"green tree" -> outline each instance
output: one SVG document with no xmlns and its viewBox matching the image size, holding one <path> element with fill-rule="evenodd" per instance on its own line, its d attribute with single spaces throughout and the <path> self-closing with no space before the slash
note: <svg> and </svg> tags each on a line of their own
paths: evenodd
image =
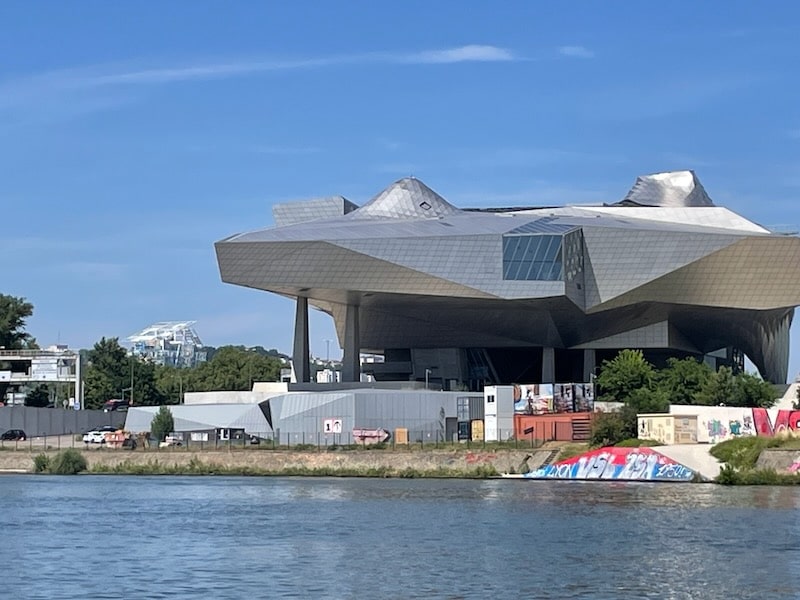
<svg viewBox="0 0 800 600">
<path fill-rule="evenodd" d="M 736 385 L 734 376 L 731 369 L 726 366 L 721 366 L 719 370 L 711 374 L 708 380 L 697 395 L 697 404 L 714 406 L 725 405 L 731 405 L 735 401 L 736 393 Z"/>
<path fill-rule="evenodd" d="M 665 413 L 669 412 L 670 401 L 667 394 L 664 390 L 644 387 L 631 392 L 626 402 L 626 406 L 631 408 L 637 413 Z M 634 425 L 634 434 L 637 428 Z"/>
<path fill-rule="evenodd" d="M 9 349 L 16 349 L 36 347 L 35 343 L 32 337 L 24 331 L 26 319 L 33 314 L 33 305 L 23 298 L 0 294 L 0 346 Z"/>
<path fill-rule="evenodd" d="M 665 392 L 670 403 L 683 405 L 696 404 L 698 396 L 714 372 L 707 364 L 690 357 L 684 359 L 668 358 L 668 366 L 658 372 L 656 379 L 658 389 Z"/>
<path fill-rule="evenodd" d="M 25 406 L 38 407 L 46 407 L 49 405 L 50 397 L 49 391 L 47 386 L 43 384 L 40 384 L 27 393 L 25 399 Z"/>
<path fill-rule="evenodd" d="M 186 383 L 191 386 L 192 391 L 244 391 L 252 389 L 253 381 L 278 381 L 282 361 L 274 357 L 263 355 L 257 352 L 248 350 L 240 346 L 226 346 L 217 349 L 212 359 L 189 371 Z"/>
<path fill-rule="evenodd" d="M 777 401 L 776 393 L 775 389 L 771 383 L 765 381 L 759 377 L 745 372 L 736 375 L 734 379 L 735 386 L 732 401 L 732 406 L 771 408 Z"/>
<path fill-rule="evenodd" d="M 157 385 L 156 374 L 157 368 L 154 364 L 129 356 L 127 360 L 129 365 L 131 365 L 131 373 L 133 376 L 133 393 L 132 397 L 134 405 L 155 406 L 164 404 L 165 396 Z"/>
<path fill-rule="evenodd" d="M 118 338 L 108 338 L 102 337 L 87 354 L 87 366 L 84 377 L 84 398 L 86 408 L 95 409 L 100 409 L 107 400 L 120 397 L 125 389 L 130 387 L 130 368 L 126 350 L 120 346 Z"/>
<path fill-rule="evenodd" d="M 118 338 L 102 338 L 86 355 L 87 366 L 84 378 L 84 395 L 86 408 L 99 409 L 109 399 L 125 397 L 132 400 L 133 405 L 160 405 L 165 398 L 156 385 L 155 366 L 132 356 L 119 343 Z"/>
<path fill-rule="evenodd" d="M 159 442 L 164 441 L 167 435 L 174 431 L 174 421 L 173 416 L 170 410 L 167 406 L 161 406 L 154 416 L 151 422 L 151 434 Z"/>
<path fill-rule="evenodd" d="M 610 361 L 603 361 L 601 372 L 597 379 L 599 390 L 598 400 L 608 402 L 627 402 L 633 392 L 642 388 L 650 389 L 655 377 L 655 369 L 650 363 L 646 361 L 641 350 L 621 350 L 615 358 Z"/>
<path fill-rule="evenodd" d="M 155 369 L 155 384 L 157 389 L 163 400 L 163 404 L 175 405 L 181 403 L 181 397 L 183 392 L 190 390 L 190 385 L 192 377 L 196 369 L 177 367 L 166 365 L 157 365 Z"/>
</svg>

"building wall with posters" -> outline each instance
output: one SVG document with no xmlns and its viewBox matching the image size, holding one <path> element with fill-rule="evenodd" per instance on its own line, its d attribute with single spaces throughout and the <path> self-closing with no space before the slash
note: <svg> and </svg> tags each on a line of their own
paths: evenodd
<svg viewBox="0 0 800 600">
<path fill-rule="evenodd" d="M 800 305 L 800 237 L 775 233 L 725 208 L 714 204 L 693 172 L 683 171 L 640 176 L 623 199 L 593 206 L 537 206 L 502 208 L 457 208 L 416 178 L 405 178 L 394 183 L 360 207 L 340 197 L 274 207 L 275 227 L 229 236 L 215 244 L 222 281 L 296 299 L 293 363 L 298 382 L 310 381 L 308 305 L 331 315 L 343 350 L 342 381 L 359 381 L 362 368 L 380 381 L 430 381 L 449 389 L 482 390 L 484 386 L 524 381 L 550 384 L 562 381 L 590 382 L 597 366 L 624 348 L 640 349 L 658 366 L 672 356 L 702 358 L 713 365 L 742 365 L 746 354 L 767 381 L 785 384 L 788 367 L 789 329 L 796 305 Z M 362 351 L 384 356 L 384 362 L 361 365 Z"/>
</svg>

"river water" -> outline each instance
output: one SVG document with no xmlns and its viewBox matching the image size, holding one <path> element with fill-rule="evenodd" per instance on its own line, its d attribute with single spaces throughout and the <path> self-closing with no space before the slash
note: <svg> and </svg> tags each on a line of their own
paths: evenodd
<svg viewBox="0 0 800 600">
<path fill-rule="evenodd" d="M 711 485 L 491 480 L 480 481 L 375 479 L 79 476 L 75 477 L 12 475 L 0 477 L 2 596 L 16 598 L 566 598 L 800 598 L 800 489 L 767 487 L 729 488 Z"/>
</svg>

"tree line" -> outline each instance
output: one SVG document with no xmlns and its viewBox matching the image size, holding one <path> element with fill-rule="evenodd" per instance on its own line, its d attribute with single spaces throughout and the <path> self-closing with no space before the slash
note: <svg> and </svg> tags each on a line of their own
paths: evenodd
<svg viewBox="0 0 800 600">
<path fill-rule="evenodd" d="M 133 399 L 133 405 L 179 404 L 184 392 L 221 391 L 249 391 L 255 381 L 279 381 L 283 355 L 274 349 L 267 350 L 262 347 L 248 348 L 240 346 L 207 347 L 207 361 L 193 367 L 178 367 L 155 364 L 131 355 L 120 344 L 118 338 L 103 338 L 90 349 L 82 352 L 85 408 L 99 409 L 110 399 Z M 11 350 L 38 348 L 36 340 L 25 331 L 26 320 L 33 314 L 33 305 L 22 298 L 0 294 L 0 347 Z M 31 406 L 61 405 L 70 395 L 70 387 L 63 384 L 39 384 L 28 391 L 25 404 Z M 9 387 L 7 383 L 0 383 L 0 401 L 4 398 Z M 0 359 L 0 370 L 10 367 Z"/>
<path fill-rule="evenodd" d="M 620 410 L 599 415 L 594 421 L 592 443 L 600 445 L 606 445 L 637 437 L 637 413 L 668 413 L 670 404 L 681 405 L 729 406 L 736 407 L 772 407 L 778 399 L 774 386 L 757 376 L 745 372 L 735 373 L 727 365 L 715 370 L 705 363 L 690 357 L 682 359 L 672 358 L 668 359 L 666 368 L 657 369 L 645 359 L 643 353 L 637 350 L 623 350 L 612 360 L 603 362 L 596 381 L 598 389 L 597 400 L 622 403 Z"/>
</svg>

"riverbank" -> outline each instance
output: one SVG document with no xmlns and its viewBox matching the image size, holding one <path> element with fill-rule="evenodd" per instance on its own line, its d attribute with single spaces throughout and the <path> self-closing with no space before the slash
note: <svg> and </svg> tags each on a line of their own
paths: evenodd
<svg viewBox="0 0 800 600">
<path fill-rule="evenodd" d="M 502 472 L 514 472 L 527 456 L 530 468 L 537 468 L 551 457 L 551 449 L 525 450 L 423 450 L 412 452 L 384 450 L 363 450 L 344 452 L 241 450 L 243 449 L 191 451 L 180 449 L 165 449 L 158 451 L 134 451 L 95 449 L 77 449 L 86 459 L 89 473 L 148 474 L 184 474 L 277 475 L 356 476 L 373 477 L 452 477 L 477 478 L 494 476 Z M 35 458 L 40 452 L 22 451 L 0 452 L 0 472 L 33 472 Z"/>
</svg>

